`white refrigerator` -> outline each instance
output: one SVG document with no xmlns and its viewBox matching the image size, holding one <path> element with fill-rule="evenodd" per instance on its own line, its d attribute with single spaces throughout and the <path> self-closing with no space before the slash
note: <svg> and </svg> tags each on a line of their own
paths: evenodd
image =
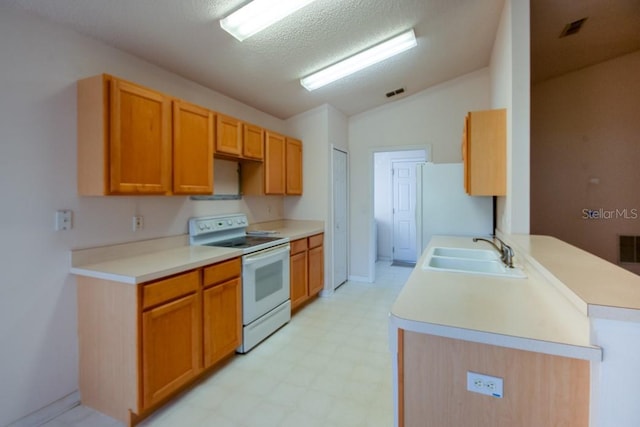
<svg viewBox="0 0 640 427">
<path fill-rule="evenodd" d="M 469 196 L 464 192 L 463 178 L 464 172 L 462 163 L 447 163 L 437 164 L 429 162 L 418 164 L 416 180 L 416 226 L 418 259 L 434 235 L 477 236 L 486 236 L 493 234 L 493 198 L 489 196 Z"/>
</svg>

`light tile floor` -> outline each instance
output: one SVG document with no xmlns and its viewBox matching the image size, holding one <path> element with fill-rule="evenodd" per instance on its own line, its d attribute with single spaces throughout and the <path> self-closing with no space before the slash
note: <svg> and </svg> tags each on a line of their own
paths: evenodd
<svg viewBox="0 0 640 427">
<path fill-rule="evenodd" d="M 390 266 L 386 261 L 376 264 L 376 283 L 347 282 L 330 297 L 319 298 L 298 312 L 287 325 L 246 355 L 238 355 L 196 387 L 178 397 L 140 424 L 144 427 L 194 427 L 198 426 L 233 427 L 312 427 L 316 426 L 349 427 L 392 427 L 391 361 L 388 346 L 388 312 L 399 291 L 411 272 L 411 268 Z M 83 406 L 78 406 L 43 425 L 47 427 L 121 427 L 119 422 Z"/>
</svg>

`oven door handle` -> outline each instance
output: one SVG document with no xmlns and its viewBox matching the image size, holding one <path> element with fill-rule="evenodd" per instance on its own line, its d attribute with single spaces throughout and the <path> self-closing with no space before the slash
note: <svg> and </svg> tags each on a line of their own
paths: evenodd
<svg viewBox="0 0 640 427">
<path fill-rule="evenodd" d="M 276 247 L 271 249 L 267 249 L 256 254 L 245 255 L 243 258 L 243 264 L 248 265 L 253 264 L 265 259 L 265 258 L 272 257 L 276 255 L 288 253 L 290 250 L 290 244 L 285 245 Z"/>
</svg>

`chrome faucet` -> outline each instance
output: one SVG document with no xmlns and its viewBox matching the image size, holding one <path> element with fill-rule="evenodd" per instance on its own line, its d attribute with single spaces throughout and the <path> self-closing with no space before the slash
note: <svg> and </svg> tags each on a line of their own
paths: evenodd
<svg viewBox="0 0 640 427">
<path fill-rule="evenodd" d="M 491 237 L 496 240 L 500 243 L 500 246 L 496 245 L 495 241 L 484 238 L 473 238 L 473 242 L 484 241 L 490 243 L 501 255 L 501 261 L 509 268 L 514 268 L 513 261 L 514 252 L 513 249 L 498 237 L 494 235 Z"/>
</svg>

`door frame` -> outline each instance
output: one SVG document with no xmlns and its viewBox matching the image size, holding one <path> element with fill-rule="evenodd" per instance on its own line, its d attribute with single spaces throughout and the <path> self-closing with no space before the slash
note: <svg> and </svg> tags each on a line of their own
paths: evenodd
<svg viewBox="0 0 640 427">
<path fill-rule="evenodd" d="M 335 211 L 335 205 L 334 201 L 335 193 L 334 177 L 335 173 L 334 156 L 334 150 L 342 152 L 346 155 L 346 196 L 347 202 L 345 207 L 346 211 L 345 222 L 346 244 L 347 244 L 346 253 L 346 281 L 349 281 L 349 263 L 350 259 L 349 254 L 350 247 L 349 240 L 349 235 L 350 229 L 349 225 L 350 211 L 349 197 L 350 191 L 349 166 L 349 151 L 343 147 L 339 147 L 332 143 L 330 147 L 330 214 L 328 220 L 330 226 L 326 229 L 330 232 L 331 250 L 331 255 L 328 268 L 331 273 L 331 284 L 330 289 L 323 290 L 321 296 L 331 295 L 334 291 L 334 277 L 336 253 L 334 246 L 336 241 L 334 233 L 335 225 L 334 217 Z"/>
<path fill-rule="evenodd" d="M 432 158 L 432 148 L 431 144 L 426 143 L 422 145 L 409 145 L 387 146 L 375 147 L 369 149 L 369 186 L 372 196 L 369 201 L 369 217 L 367 217 L 369 233 L 369 245 L 367 282 L 374 282 L 376 277 L 375 273 L 376 253 L 376 247 L 377 243 L 375 237 L 376 233 L 375 206 L 373 194 L 375 193 L 375 154 L 377 153 L 422 150 L 425 152 L 424 161 L 430 161 Z"/>
</svg>

